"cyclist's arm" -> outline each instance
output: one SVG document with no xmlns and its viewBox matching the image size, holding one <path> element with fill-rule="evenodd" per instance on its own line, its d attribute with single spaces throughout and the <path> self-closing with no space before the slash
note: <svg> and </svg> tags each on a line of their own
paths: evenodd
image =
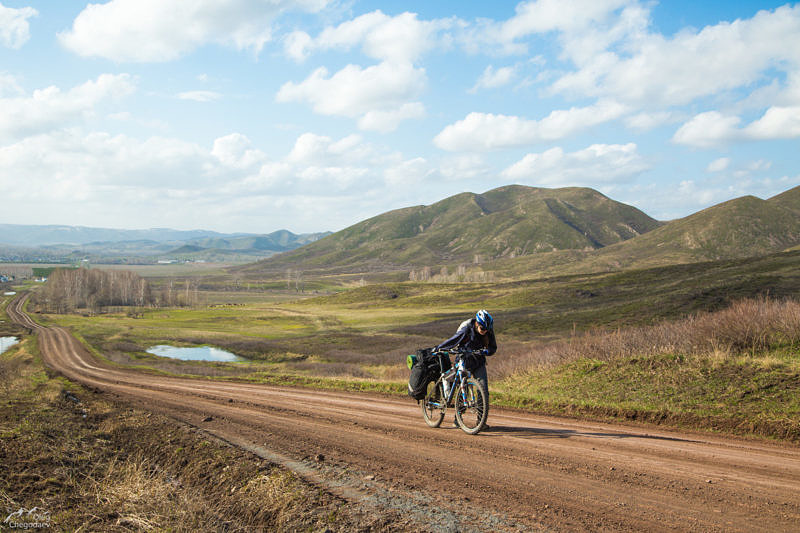
<svg viewBox="0 0 800 533">
<path fill-rule="evenodd" d="M 436 346 L 436 350 L 446 350 L 455 347 L 464 342 L 465 339 L 468 332 L 468 328 L 460 328 L 456 333 L 456 334 L 449 339 Z"/>
<path fill-rule="evenodd" d="M 494 354 L 497 350 L 497 346 L 495 336 L 493 329 L 490 329 L 488 333 L 488 339 L 489 343 L 488 348 L 488 355 L 490 356 Z"/>
</svg>

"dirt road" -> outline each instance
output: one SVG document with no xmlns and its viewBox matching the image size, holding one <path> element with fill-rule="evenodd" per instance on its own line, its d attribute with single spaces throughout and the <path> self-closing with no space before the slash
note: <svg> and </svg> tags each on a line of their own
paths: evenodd
<svg viewBox="0 0 800 533">
<path fill-rule="evenodd" d="M 22 298 L 8 306 L 11 319 L 37 332 L 44 363 L 70 379 L 117 396 L 134 405 L 171 416 L 292 469 L 310 481 L 349 500 L 381 510 L 398 510 L 428 531 L 764 531 L 800 531 L 800 447 L 640 427 L 593 423 L 492 409 L 489 429 L 473 438 L 450 426 L 452 412 L 440 429 L 428 429 L 414 400 L 370 394 L 327 392 L 241 383 L 157 376 L 111 366 L 94 358 L 65 328 L 37 326 L 22 310 Z"/>
</svg>

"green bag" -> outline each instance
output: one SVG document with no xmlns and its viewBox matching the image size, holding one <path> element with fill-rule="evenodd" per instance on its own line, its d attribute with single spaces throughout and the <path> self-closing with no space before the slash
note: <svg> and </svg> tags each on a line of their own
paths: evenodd
<svg viewBox="0 0 800 533">
<path fill-rule="evenodd" d="M 406 357 L 406 359 L 407 365 L 410 370 L 414 364 L 419 360 L 419 355 L 415 354 L 411 354 Z"/>
</svg>

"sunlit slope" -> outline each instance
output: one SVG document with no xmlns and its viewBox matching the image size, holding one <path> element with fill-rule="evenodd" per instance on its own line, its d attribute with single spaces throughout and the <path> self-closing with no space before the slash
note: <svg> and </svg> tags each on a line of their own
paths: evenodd
<svg viewBox="0 0 800 533">
<path fill-rule="evenodd" d="M 781 251 L 800 245 L 800 186 L 767 200 L 747 196 L 724 202 L 681 219 L 675 220 L 653 231 L 623 243 L 610 246 L 592 254 L 586 261 L 595 265 L 604 264 L 612 267 L 645 266 L 758 256 Z"/>
<path fill-rule="evenodd" d="M 361 222 L 301 248 L 248 266 L 247 270 L 254 272 L 275 270 L 300 265 L 304 268 L 420 266 L 445 263 L 482 261 L 563 250 L 593 250 L 629 239 L 659 227 L 660 223 L 634 207 L 612 200 L 598 192 L 587 188 L 544 189 L 513 185 L 492 190 L 483 194 L 463 193 L 427 206 L 417 206 L 391 211 Z"/>
</svg>

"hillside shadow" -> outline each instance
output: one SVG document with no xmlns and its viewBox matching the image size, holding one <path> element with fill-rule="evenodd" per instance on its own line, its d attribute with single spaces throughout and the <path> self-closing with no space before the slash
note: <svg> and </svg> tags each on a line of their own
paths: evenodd
<svg viewBox="0 0 800 533">
<path fill-rule="evenodd" d="M 588 432 L 566 429 L 556 429 L 510 426 L 494 425 L 493 423 L 489 428 L 482 431 L 480 435 L 491 436 L 510 436 L 526 438 L 557 438 L 561 439 L 578 437 L 589 438 L 612 438 L 617 439 L 636 438 L 652 440 L 679 442 L 700 442 L 695 440 L 675 437 L 670 437 L 646 434 L 636 433 L 596 432 Z"/>
</svg>

